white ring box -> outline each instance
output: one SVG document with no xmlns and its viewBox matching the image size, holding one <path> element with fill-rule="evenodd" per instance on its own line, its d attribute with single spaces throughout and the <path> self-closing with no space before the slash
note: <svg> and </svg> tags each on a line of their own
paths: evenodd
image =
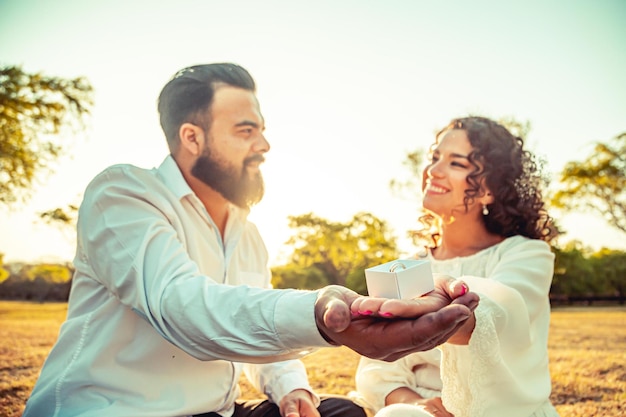
<svg viewBox="0 0 626 417">
<path fill-rule="evenodd" d="M 389 262 L 365 269 L 366 282 L 369 296 L 374 297 L 397 299 L 409 299 L 419 297 L 433 290 L 434 288 L 434 281 L 429 260 L 403 259 L 399 259 L 394 261 Z"/>
</svg>

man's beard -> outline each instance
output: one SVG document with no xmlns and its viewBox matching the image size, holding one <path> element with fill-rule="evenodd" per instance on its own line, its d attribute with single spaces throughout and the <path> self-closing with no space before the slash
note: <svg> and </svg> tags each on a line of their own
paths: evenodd
<svg viewBox="0 0 626 417">
<path fill-rule="evenodd" d="M 254 155 L 245 159 L 241 171 L 237 171 L 235 167 L 215 157 L 210 151 L 207 145 L 202 154 L 196 161 L 191 171 L 192 175 L 210 187 L 218 192 L 225 198 L 235 205 L 246 209 L 259 202 L 262 198 L 264 194 L 264 184 L 261 173 L 257 172 L 253 175 L 248 174 L 246 167 L 250 163 L 264 160 L 263 155 Z"/>
</svg>

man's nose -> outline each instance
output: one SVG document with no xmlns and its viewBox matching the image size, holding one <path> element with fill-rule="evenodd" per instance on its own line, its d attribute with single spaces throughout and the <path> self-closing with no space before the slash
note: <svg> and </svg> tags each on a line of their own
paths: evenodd
<svg viewBox="0 0 626 417">
<path fill-rule="evenodd" d="M 258 152 L 264 153 L 269 151 L 270 149 L 270 145 L 264 134 L 261 133 L 256 141 L 254 149 L 257 153 Z"/>
</svg>

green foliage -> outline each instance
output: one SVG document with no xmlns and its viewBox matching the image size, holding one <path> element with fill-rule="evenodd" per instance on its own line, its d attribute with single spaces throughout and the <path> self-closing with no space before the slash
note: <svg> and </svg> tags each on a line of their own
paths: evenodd
<svg viewBox="0 0 626 417">
<path fill-rule="evenodd" d="M 553 247 L 555 255 L 555 271 L 551 291 L 551 295 L 582 296 L 626 296 L 626 252 L 608 249 L 604 249 L 594 252 L 588 249 L 582 248 L 578 242 L 571 242 L 563 248 Z"/>
<path fill-rule="evenodd" d="M 304 268 L 293 265 L 285 265 L 272 268 L 272 284 L 274 288 L 284 288 L 307 289 L 311 290 L 323 287 L 329 284 L 327 279 L 322 271 L 313 266 Z"/>
<path fill-rule="evenodd" d="M 73 133 L 83 126 L 84 117 L 88 114 L 93 103 L 92 97 L 93 89 L 85 78 L 68 79 L 46 76 L 39 73 L 33 74 L 26 73 L 18 66 L 0 67 L 0 203 L 9 204 L 29 197 L 29 191 L 38 176 L 51 171 L 51 162 L 55 161 L 67 148 L 58 138 L 59 134 L 68 128 Z"/>
<path fill-rule="evenodd" d="M 521 121 L 517 120 L 514 116 L 508 116 L 501 118 L 497 121 L 514 135 L 519 137 L 525 140 L 530 132 L 532 127 L 530 121 Z"/>
<path fill-rule="evenodd" d="M 67 226 L 72 225 L 75 223 L 78 210 L 78 206 L 70 204 L 67 209 L 57 208 L 53 209 L 43 212 L 39 213 L 40 218 L 44 220 L 47 224 L 58 224 L 63 226 Z"/>
<path fill-rule="evenodd" d="M 358 213 L 347 223 L 332 222 L 309 213 L 304 215 L 289 217 L 290 227 L 295 230 L 295 235 L 288 240 L 287 244 L 295 247 L 290 260 L 293 265 L 301 269 L 307 269 L 313 267 L 322 272 L 329 284 L 346 285 L 348 276 L 355 271 L 364 269 L 370 266 L 396 259 L 398 255 L 396 240 L 392 235 L 386 222 L 379 219 L 368 213 Z"/>
<path fill-rule="evenodd" d="M 622 297 L 626 296 L 626 252 L 608 249 L 603 249 L 593 254 L 590 258 L 596 277 L 602 281 L 606 293 L 614 293 Z"/>
<path fill-rule="evenodd" d="M 553 251 L 555 255 L 555 270 L 551 290 L 551 294 L 556 295 L 565 295 L 569 296 L 578 295 L 585 295 L 593 293 L 594 279 L 593 269 L 587 258 L 585 251 L 577 243 L 573 242 L 564 248 L 553 247 Z"/>
<path fill-rule="evenodd" d="M 67 301 L 71 285 L 71 278 L 73 273 L 73 269 L 71 265 L 58 264 L 28 264 L 19 266 L 13 265 L 9 268 L 12 272 L 7 279 L 0 283 L 0 299 L 49 301 Z"/>
<path fill-rule="evenodd" d="M 2 253 L 0 253 L 0 284 L 6 280 L 10 275 L 9 271 L 3 268 L 4 262 L 4 254 Z"/>
<path fill-rule="evenodd" d="M 559 189 L 553 195 L 551 202 L 554 206 L 569 211 L 581 209 L 599 213 L 612 226 L 626 233 L 626 133 L 622 133 L 607 143 L 597 142 L 589 157 L 581 162 L 568 162 L 565 166 L 560 175 Z"/>
<path fill-rule="evenodd" d="M 48 283 L 63 283 L 67 282 L 71 279 L 72 273 L 66 266 L 53 264 L 40 264 L 33 266 L 26 271 L 25 272 L 25 276 L 29 281 L 41 280 Z"/>
<path fill-rule="evenodd" d="M 357 269 L 351 272 L 350 272 L 346 279 L 346 286 L 356 292 L 362 295 L 368 295 L 365 273 L 364 269 Z M 374 266 L 370 265 L 368 266 Z"/>
</svg>

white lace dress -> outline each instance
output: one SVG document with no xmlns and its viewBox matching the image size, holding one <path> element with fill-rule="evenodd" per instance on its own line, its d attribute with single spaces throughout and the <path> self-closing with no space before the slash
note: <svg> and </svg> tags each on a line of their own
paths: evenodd
<svg viewBox="0 0 626 417">
<path fill-rule="evenodd" d="M 443 344 L 440 348 L 442 355 L 440 375 L 442 382 L 441 398 L 446 409 L 456 417 L 559 417 L 550 401 L 551 383 L 548 365 L 547 343 L 550 317 L 549 292 L 554 266 L 554 256 L 545 242 L 516 236 L 470 256 L 437 261 L 428 252 L 421 255 L 429 258 L 434 272 L 461 278 L 467 282 L 471 290 L 478 293 L 482 299 L 475 312 L 476 325 L 468 345 Z M 357 373 L 357 389 L 362 397 L 377 410 L 382 402 L 373 395 L 384 397 L 397 387 L 397 379 L 388 377 L 409 368 L 414 373 L 420 372 L 420 365 L 412 368 L 405 363 L 412 360 L 410 355 L 401 362 L 387 363 L 363 358 Z M 416 363 L 422 361 L 417 353 Z"/>
</svg>

